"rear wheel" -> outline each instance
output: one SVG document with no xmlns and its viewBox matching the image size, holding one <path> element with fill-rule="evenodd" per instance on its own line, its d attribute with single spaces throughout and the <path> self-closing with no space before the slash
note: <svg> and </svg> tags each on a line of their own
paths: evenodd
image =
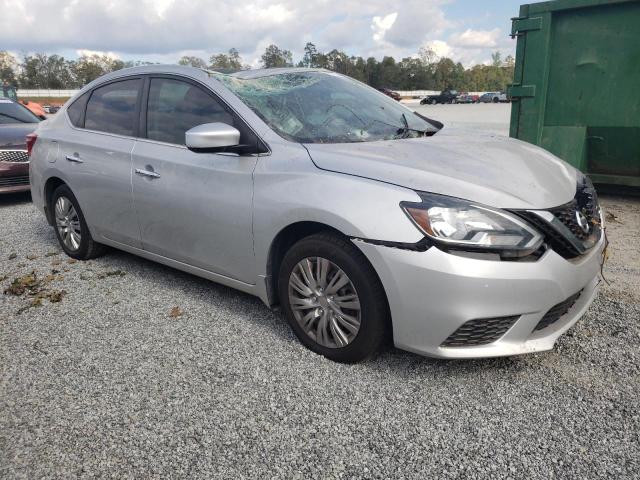
<svg viewBox="0 0 640 480">
<path fill-rule="evenodd" d="M 346 239 L 331 233 L 320 233 L 300 240 L 286 254 L 281 265 L 278 284 L 280 301 L 289 323 L 300 341 L 311 350 L 335 361 L 352 363 L 363 360 L 376 354 L 387 336 L 388 310 L 384 290 L 375 272 L 362 253 Z"/>
<path fill-rule="evenodd" d="M 86 260 L 97 257 L 104 253 L 106 247 L 93 241 L 82 212 L 74 195 L 67 185 L 60 185 L 54 192 L 51 199 L 50 208 L 53 213 L 55 225 L 55 231 L 60 245 L 67 255 L 73 258 L 81 260 Z"/>
</svg>

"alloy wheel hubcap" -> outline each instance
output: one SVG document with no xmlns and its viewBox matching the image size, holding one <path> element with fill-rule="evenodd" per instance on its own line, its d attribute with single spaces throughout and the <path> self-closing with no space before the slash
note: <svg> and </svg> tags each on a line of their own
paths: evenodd
<svg viewBox="0 0 640 480">
<path fill-rule="evenodd" d="M 68 198 L 62 196 L 57 199 L 55 206 L 55 213 L 56 227 L 64 245 L 70 250 L 74 251 L 79 249 L 81 241 L 81 230 L 79 217 L 72 203 Z"/>
<path fill-rule="evenodd" d="M 290 275 L 288 292 L 290 305 L 297 322 L 307 335 L 320 345 L 330 348 L 338 348 L 343 347 L 351 343 L 357 335 L 361 324 L 361 309 L 358 294 L 353 284 L 345 272 L 332 262 L 322 257 L 308 257 L 297 263 Z"/>
</svg>

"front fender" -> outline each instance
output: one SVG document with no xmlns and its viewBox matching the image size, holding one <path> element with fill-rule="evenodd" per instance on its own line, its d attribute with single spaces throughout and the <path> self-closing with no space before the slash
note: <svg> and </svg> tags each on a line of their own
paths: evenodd
<svg viewBox="0 0 640 480">
<path fill-rule="evenodd" d="M 298 159 L 288 159 L 282 155 L 261 158 L 254 173 L 254 217 L 253 222 L 256 269 L 259 276 L 265 275 L 271 246 L 278 233 L 288 226 L 300 222 L 314 222 L 326 225 L 348 236 L 389 242 L 416 243 L 424 237 L 408 218 L 399 206 L 402 201 L 419 201 L 419 197 L 413 190 L 379 181 L 318 169 L 310 160 L 305 150 Z"/>
</svg>

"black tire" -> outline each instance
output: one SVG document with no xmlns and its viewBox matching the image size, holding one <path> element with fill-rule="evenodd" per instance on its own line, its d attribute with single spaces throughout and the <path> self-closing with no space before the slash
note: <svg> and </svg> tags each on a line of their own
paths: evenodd
<svg viewBox="0 0 640 480">
<path fill-rule="evenodd" d="M 498 97 L 494 97 L 493 99 L 493 103 L 499 103 L 499 99 Z"/>
<path fill-rule="evenodd" d="M 67 255 L 75 259 L 82 260 L 88 260 L 103 255 L 106 250 L 106 246 L 95 242 L 91 236 L 82 211 L 76 198 L 71 190 L 67 185 L 63 184 L 56 188 L 51 197 L 49 208 L 54 220 L 54 228 L 56 236 L 61 247 Z M 55 208 L 56 203 L 60 197 L 65 197 L 70 201 L 77 213 L 80 225 L 80 242 L 78 248 L 74 250 L 68 247 L 63 240 L 56 225 Z"/>
<path fill-rule="evenodd" d="M 387 338 L 389 338 L 390 326 L 388 305 L 384 289 L 376 273 L 364 255 L 348 240 L 334 233 L 325 232 L 312 235 L 297 242 L 286 253 L 280 267 L 278 282 L 279 300 L 288 322 L 301 343 L 311 350 L 326 357 L 331 360 L 344 363 L 355 363 L 376 355 Z M 306 333 L 296 320 L 289 301 L 289 279 L 298 262 L 308 257 L 322 257 L 335 264 L 348 276 L 356 290 L 360 302 L 361 314 L 360 327 L 354 339 L 345 346 L 333 348 L 326 347 L 317 342 Z"/>
<path fill-rule="evenodd" d="M 436 105 L 438 103 L 437 100 L 433 99 L 429 102 L 432 105 Z"/>
</svg>

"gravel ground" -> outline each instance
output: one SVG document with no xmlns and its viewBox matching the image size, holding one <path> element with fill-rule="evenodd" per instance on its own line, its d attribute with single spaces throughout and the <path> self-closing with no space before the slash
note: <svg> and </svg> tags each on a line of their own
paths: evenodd
<svg viewBox="0 0 640 480">
<path fill-rule="evenodd" d="M 60 252 L 53 231 L 25 196 L 0 196 L 0 288 L 25 288 L 23 295 L 0 295 L 0 478 L 306 478 L 638 478 L 640 470 L 640 249 L 640 198 L 604 196 L 612 254 L 604 271 L 608 282 L 584 318 L 550 352 L 514 358 L 473 361 L 439 361 L 389 349 L 374 361 L 352 366 L 331 363 L 301 347 L 279 313 L 270 311 L 256 298 L 115 250 L 91 262 L 72 262 Z"/>
</svg>

